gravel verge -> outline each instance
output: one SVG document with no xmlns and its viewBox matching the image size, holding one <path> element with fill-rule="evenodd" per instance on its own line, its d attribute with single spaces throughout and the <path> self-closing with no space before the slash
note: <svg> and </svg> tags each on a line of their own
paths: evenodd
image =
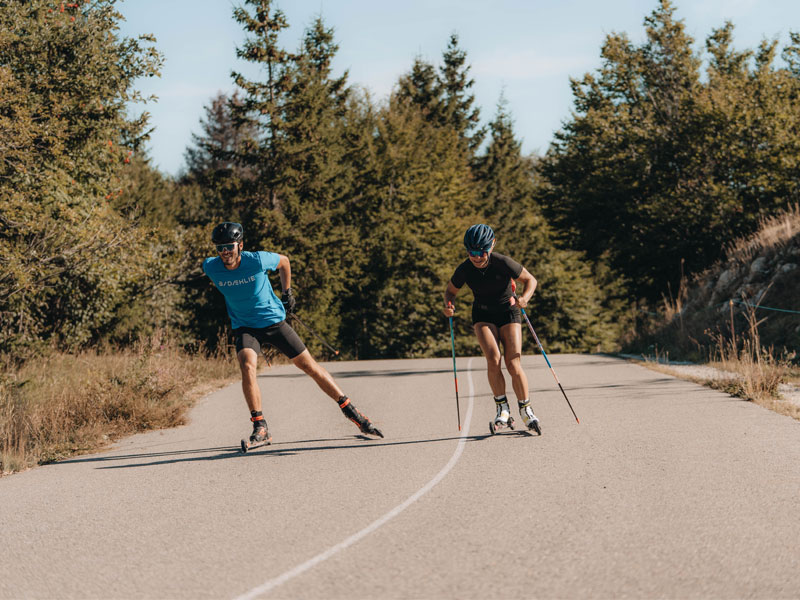
<svg viewBox="0 0 800 600">
<path fill-rule="evenodd" d="M 646 357 L 641 355 L 622 354 L 618 356 L 640 362 L 646 366 L 652 366 L 658 370 L 680 378 L 702 383 L 706 381 L 714 381 L 735 380 L 738 376 L 737 374 L 705 365 L 683 362 L 670 362 L 652 357 Z M 782 400 L 800 409 L 800 385 L 789 383 L 779 384 L 779 392 Z"/>
</svg>

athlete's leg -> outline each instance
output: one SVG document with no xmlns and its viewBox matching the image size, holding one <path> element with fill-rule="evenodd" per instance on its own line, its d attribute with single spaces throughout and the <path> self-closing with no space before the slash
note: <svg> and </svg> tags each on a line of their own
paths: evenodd
<svg viewBox="0 0 800 600">
<path fill-rule="evenodd" d="M 307 349 L 292 359 L 293 364 L 309 375 L 326 394 L 336 401 L 345 416 L 358 426 L 362 433 L 384 437 L 381 431 L 375 427 L 367 417 L 357 410 L 350 400 L 339 387 L 328 371 L 318 364 Z"/>
<path fill-rule="evenodd" d="M 245 398 L 250 411 L 261 411 L 262 406 L 261 395 L 257 382 L 257 370 L 258 356 L 255 350 L 246 346 L 238 352 L 237 356 L 241 371 L 242 377 L 242 387 Z"/>
<path fill-rule="evenodd" d="M 311 377 L 317 384 L 328 396 L 337 401 L 345 395 L 332 377 L 313 357 L 307 349 L 292 359 L 292 363 Z"/>
<path fill-rule="evenodd" d="M 503 342 L 506 365 L 512 379 L 512 383 L 517 398 L 520 417 L 527 428 L 534 430 L 541 435 L 541 430 L 538 419 L 534 414 L 529 396 L 529 390 L 527 378 L 521 366 L 521 324 L 512 322 L 501 327 L 500 334 Z"/>
<path fill-rule="evenodd" d="M 500 328 L 500 337 L 503 344 L 505 364 L 512 381 L 512 386 L 519 403 L 528 400 L 529 391 L 527 378 L 524 371 L 521 366 L 521 350 L 522 346 L 521 327 L 520 323 L 508 323 Z"/>
<path fill-rule="evenodd" d="M 487 371 L 490 387 L 495 397 L 501 397 L 505 395 L 506 383 L 501 368 L 501 355 L 498 343 L 499 335 L 497 327 L 493 324 L 482 322 L 474 323 L 474 330 L 487 362 Z"/>
</svg>

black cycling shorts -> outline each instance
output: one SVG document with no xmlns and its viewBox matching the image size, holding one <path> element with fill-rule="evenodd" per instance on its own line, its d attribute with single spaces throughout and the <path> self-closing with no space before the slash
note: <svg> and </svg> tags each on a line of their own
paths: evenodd
<svg viewBox="0 0 800 600">
<path fill-rule="evenodd" d="M 285 321 L 285 320 L 264 328 L 239 327 L 233 330 L 237 353 L 244 348 L 250 348 L 260 353 L 263 345 L 270 345 L 276 348 L 289 358 L 293 359 L 305 351 L 306 347 L 294 329 Z"/>
<path fill-rule="evenodd" d="M 473 304 L 472 309 L 472 319 L 473 325 L 479 322 L 483 322 L 493 324 L 499 328 L 510 323 L 522 323 L 521 309 L 517 306 L 512 306 L 502 307 L 498 309 L 494 307 L 490 310 L 479 305 Z"/>
</svg>

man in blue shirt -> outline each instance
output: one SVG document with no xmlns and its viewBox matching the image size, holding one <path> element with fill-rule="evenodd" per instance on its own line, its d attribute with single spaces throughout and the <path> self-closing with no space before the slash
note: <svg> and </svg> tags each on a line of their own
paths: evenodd
<svg viewBox="0 0 800 600">
<path fill-rule="evenodd" d="M 239 223 L 225 222 L 215 227 L 212 233 L 212 241 L 216 246 L 218 256 L 205 259 L 202 269 L 224 296 L 235 339 L 237 355 L 242 375 L 242 386 L 253 424 L 253 431 L 250 437 L 251 443 L 269 443 L 271 439 L 262 411 L 261 393 L 257 383 L 257 358 L 262 346 L 267 344 L 275 347 L 288 357 L 293 364 L 308 374 L 327 395 L 336 400 L 344 415 L 356 424 L 363 433 L 383 437 L 382 432 L 372 424 L 369 419 L 357 410 L 332 377 L 311 355 L 296 332 L 286 321 L 286 315 L 294 310 L 296 302 L 291 289 L 291 273 L 289 259 L 283 255 L 264 251 L 252 252 L 243 251 L 243 228 Z M 279 272 L 282 292 L 280 301 L 273 290 L 266 271 Z"/>
</svg>

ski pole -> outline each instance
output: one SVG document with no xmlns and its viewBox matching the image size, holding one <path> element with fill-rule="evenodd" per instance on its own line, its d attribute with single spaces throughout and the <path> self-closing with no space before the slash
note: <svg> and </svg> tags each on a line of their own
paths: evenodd
<svg viewBox="0 0 800 600">
<path fill-rule="evenodd" d="M 460 415 L 460 408 L 458 395 L 456 361 L 455 352 L 454 337 L 453 318 L 451 315 L 449 319 L 451 338 L 451 346 L 452 350 L 453 364 L 455 387 L 456 403 L 457 407 L 458 423 L 458 428 L 461 432 Z"/>
<path fill-rule="evenodd" d="M 324 345 L 328 349 L 336 355 L 338 356 L 339 350 L 335 349 L 329 344 L 318 334 L 301 320 L 295 313 L 289 313 L 296 321 L 306 329 Z"/>
<path fill-rule="evenodd" d="M 528 317 L 524 309 L 520 307 L 522 315 L 524 318 L 541 352 L 545 359 L 547 364 L 568 404 L 577 422 L 580 423 L 580 422 L 554 370 L 540 341 L 534 330 Z"/>
</svg>

